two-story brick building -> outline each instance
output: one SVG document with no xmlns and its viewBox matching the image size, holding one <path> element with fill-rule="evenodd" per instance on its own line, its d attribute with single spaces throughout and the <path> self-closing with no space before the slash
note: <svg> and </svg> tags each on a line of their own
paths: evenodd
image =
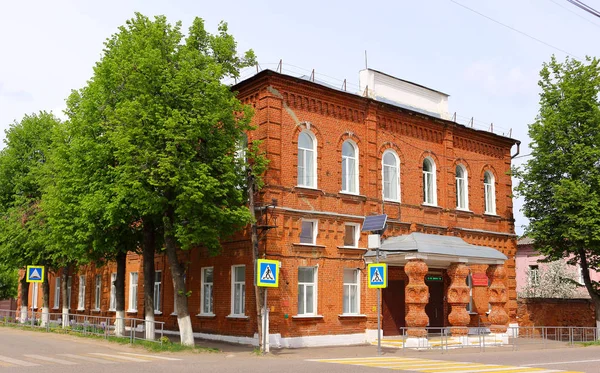
<svg viewBox="0 0 600 373">
<path fill-rule="evenodd" d="M 365 216 L 385 213 L 388 218 L 379 260 L 389 264 L 389 287 L 383 290 L 383 335 L 397 335 L 404 326 L 413 338 L 425 337 L 424 327 L 452 326 L 453 335 L 465 335 L 468 326 L 490 321 L 493 332 L 502 333 L 516 316 L 515 264 L 516 238 L 514 231 L 510 169 L 512 148 L 519 141 L 455 123 L 447 114 L 448 95 L 372 70 L 361 71 L 361 94 L 348 93 L 323 84 L 266 70 L 234 86 L 241 101 L 255 108 L 254 129 L 248 139 L 260 139 L 270 162 L 264 187 L 256 197 L 259 225 L 272 228 L 261 232 L 259 246 L 260 257 L 281 261 L 279 288 L 269 290 L 271 345 L 276 346 L 307 346 L 361 343 L 377 338 L 376 291 L 366 287 L 366 264 L 376 260 L 360 227 Z M 249 236 L 243 231 L 238 237 L 223 244 L 223 253 L 211 258 L 202 248 L 187 252 L 186 284 L 191 293 L 189 304 L 194 331 L 201 337 L 254 343 L 257 325 L 252 252 Z M 114 266 L 82 268 L 69 284 L 72 312 L 114 315 Z M 156 256 L 155 314 L 173 330 L 177 328 L 169 269 L 163 256 Z M 129 255 L 126 272 L 126 308 L 130 317 L 143 317 L 141 257 Z M 58 307 L 59 278 L 51 276 L 51 307 Z"/>
</svg>

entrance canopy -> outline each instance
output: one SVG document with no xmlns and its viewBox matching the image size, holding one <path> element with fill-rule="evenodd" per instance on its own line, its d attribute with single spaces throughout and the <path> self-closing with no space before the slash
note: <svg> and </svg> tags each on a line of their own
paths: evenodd
<svg viewBox="0 0 600 373">
<path fill-rule="evenodd" d="M 469 244 L 459 237 L 414 232 L 406 235 L 387 238 L 381 245 L 379 261 L 393 265 L 403 265 L 411 259 L 422 259 L 431 267 L 446 268 L 452 263 L 488 264 L 503 264 L 508 259 L 506 255 L 495 249 L 488 247 Z M 376 250 L 371 250 L 364 254 L 366 262 L 375 262 Z"/>
</svg>

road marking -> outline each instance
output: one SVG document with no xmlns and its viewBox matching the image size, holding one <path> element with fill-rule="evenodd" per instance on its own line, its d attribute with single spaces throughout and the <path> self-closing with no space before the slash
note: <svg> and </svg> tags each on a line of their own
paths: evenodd
<svg viewBox="0 0 600 373">
<path fill-rule="evenodd" d="M 77 363 L 70 361 L 59 359 L 54 358 L 40 355 L 27 354 L 23 355 L 23 356 L 37 360 L 40 360 L 58 364 L 65 365 L 77 365 Z"/>
<path fill-rule="evenodd" d="M 525 364 L 522 366 L 529 366 L 548 365 L 553 365 L 568 364 L 579 363 L 596 362 L 600 362 L 600 359 L 596 359 L 594 360 L 587 360 L 571 361 L 557 362 L 545 363 Z"/>
<path fill-rule="evenodd" d="M 90 353 L 91 355 L 104 356 L 108 358 L 114 359 L 118 359 L 127 361 L 138 362 L 150 362 L 150 360 L 146 360 L 137 358 L 119 355 L 100 353 Z"/>
<path fill-rule="evenodd" d="M 468 362 L 462 362 L 439 360 L 432 360 L 416 358 L 396 358 L 390 357 L 380 358 L 374 357 L 372 358 L 353 358 L 331 359 L 308 359 L 307 361 L 371 367 L 377 367 L 385 369 L 398 370 L 406 370 L 415 371 L 423 373 L 442 373 L 446 372 L 457 373 L 560 373 L 576 373 L 574 372 L 566 372 L 562 370 L 551 370 L 544 368 L 537 368 L 529 366 L 514 366 Z"/>
<path fill-rule="evenodd" d="M 0 361 L 2 361 L 11 364 L 23 366 L 39 366 L 39 364 L 34 363 L 26 361 L 20 360 L 15 359 L 4 356 L 0 356 Z"/>
<path fill-rule="evenodd" d="M 182 359 L 166 357 L 150 355 L 142 354 L 130 353 L 120 352 L 119 354 L 125 355 L 129 355 L 136 356 L 145 357 L 153 359 L 159 359 L 173 361 L 178 361 L 182 360 Z"/>
<path fill-rule="evenodd" d="M 116 362 L 102 359 L 79 355 L 71 354 L 56 354 L 59 356 L 63 356 L 75 359 L 91 362 L 103 364 L 113 364 Z"/>
</svg>

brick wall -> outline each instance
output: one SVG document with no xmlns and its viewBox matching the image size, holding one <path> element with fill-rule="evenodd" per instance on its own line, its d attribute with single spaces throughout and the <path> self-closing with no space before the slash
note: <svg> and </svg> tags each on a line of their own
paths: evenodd
<svg viewBox="0 0 600 373">
<path fill-rule="evenodd" d="M 518 319 L 519 326 L 564 326 L 587 327 L 596 327 L 594 311 L 594 303 L 589 299 L 559 299 L 537 298 L 523 298 L 518 301 Z"/>
</svg>

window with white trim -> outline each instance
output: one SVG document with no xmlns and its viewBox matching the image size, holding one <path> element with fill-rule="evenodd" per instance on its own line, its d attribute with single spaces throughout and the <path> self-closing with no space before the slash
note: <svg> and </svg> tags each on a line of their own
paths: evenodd
<svg viewBox="0 0 600 373">
<path fill-rule="evenodd" d="M 351 247 L 355 248 L 359 246 L 358 245 L 360 234 L 360 224 L 356 223 L 345 223 L 344 230 L 344 247 Z"/>
<path fill-rule="evenodd" d="M 310 132 L 304 131 L 299 134 L 298 141 L 298 186 L 308 187 L 313 188 L 317 188 L 316 165 L 316 140 Z"/>
<path fill-rule="evenodd" d="M 78 305 L 77 309 L 80 310 L 84 310 L 85 308 L 85 301 L 86 281 L 86 276 L 84 275 L 80 275 L 79 277 L 78 292 Z"/>
<path fill-rule="evenodd" d="M 162 277 L 162 271 L 155 271 L 154 278 L 154 294 L 153 303 L 154 313 L 161 313 L 161 299 Z"/>
<path fill-rule="evenodd" d="M 101 286 L 102 276 L 100 275 L 96 275 L 95 278 L 95 288 L 94 305 L 94 309 L 96 310 L 100 310 L 101 304 Z"/>
<path fill-rule="evenodd" d="M 317 267 L 298 267 L 298 315 L 303 316 L 312 316 L 316 315 L 317 293 L 316 283 L 317 283 Z"/>
<path fill-rule="evenodd" d="M 231 267 L 232 269 L 232 287 L 231 316 L 245 316 L 245 265 L 235 265 Z"/>
<path fill-rule="evenodd" d="M 493 175 L 489 170 L 484 173 L 484 186 L 485 208 L 485 214 L 496 214 L 496 207 L 495 198 L 496 200 L 495 191 L 495 179 Z"/>
<path fill-rule="evenodd" d="M 316 240 L 318 223 L 317 220 L 305 219 L 301 219 L 301 223 L 300 242 L 301 244 L 316 245 Z"/>
<path fill-rule="evenodd" d="M 111 273 L 110 282 L 110 296 L 109 307 L 109 311 L 115 311 L 116 309 L 116 283 L 115 285 L 117 273 Z"/>
<path fill-rule="evenodd" d="M 32 293 L 32 306 L 30 306 L 34 309 L 37 309 L 38 307 L 38 300 L 39 288 L 38 284 L 40 283 L 35 282 L 34 284 L 33 282 Z"/>
<path fill-rule="evenodd" d="M 137 304 L 138 282 L 138 273 L 136 272 L 130 272 L 129 291 L 129 303 L 128 312 L 133 312 L 137 311 Z"/>
<path fill-rule="evenodd" d="M 385 200 L 398 201 L 400 200 L 399 185 L 399 161 L 398 157 L 394 151 L 390 150 L 386 150 L 383 155 L 382 162 L 383 184 L 383 197 Z"/>
<path fill-rule="evenodd" d="M 359 314 L 360 304 L 359 277 L 359 270 L 354 268 L 349 269 L 345 268 L 343 275 L 343 315 L 355 315 Z"/>
<path fill-rule="evenodd" d="M 343 143 L 342 148 L 342 192 L 346 193 L 359 194 L 359 185 L 358 187 L 359 179 L 358 148 L 352 140 L 348 140 Z"/>
<path fill-rule="evenodd" d="M 423 202 L 424 204 L 436 206 L 437 205 L 436 176 L 436 171 L 435 162 L 429 157 L 424 159 L 423 164 Z"/>
<path fill-rule="evenodd" d="M 72 284 L 72 276 L 68 276 L 67 281 L 67 309 L 69 309 L 71 308 Z"/>
<path fill-rule="evenodd" d="M 54 309 L 58 309 L 60 306 L 60 293 L 61 281 L 60 277 L 57 276 L 55 279 L 55 283 L 54 300 Z"/>
<path fill-rule="evenodd" d="M 456 208 L 462 210 L 468 210 L 468 176 L 466 168 L 462 165 L 457 165 L 455 179 L 456 177 Z"/>
<path fill-rule="evenodd" d="M 201 282 L 202 280 L 201 289 L 201 314 L 206 315 L 214 315 L 213 300 L 213 267 L 205 267 L 201 269 Z"/>
<path fill-rule="evenodd" d="M 539 286 L 539 265 L 529 265 L 528 278 L 529 285 L 534 286 Z"/>
</svg>

